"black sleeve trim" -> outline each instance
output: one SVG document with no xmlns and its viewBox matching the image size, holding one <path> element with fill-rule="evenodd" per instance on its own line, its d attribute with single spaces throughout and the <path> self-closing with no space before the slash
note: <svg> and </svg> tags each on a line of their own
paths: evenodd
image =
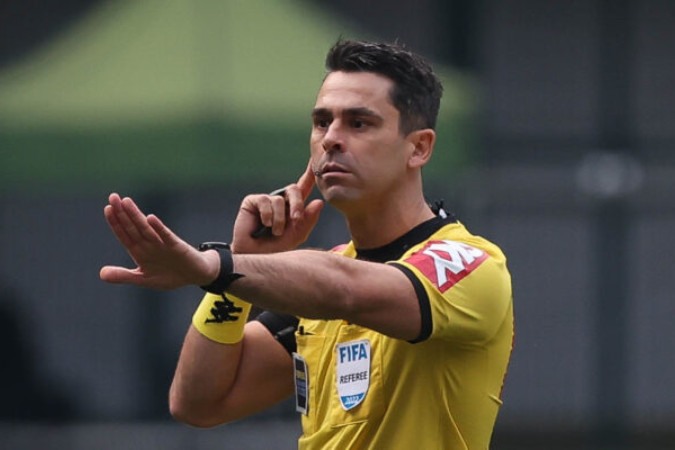
<svg viewBox="0 0 675 450">
<path fill-rule="evenodd" d="M 409 268 L 397 263 L 390 263 L 390 265 L 402 271 L 412 283 L 419 303 L 421 319 L 421 327 L 419 336 L 415 339 L 408 342 L 412 343 L 418 343 L 426 340 L 431 336 L 433 325 L 430 303 L 428 295 L 424 287 L 418 278 Z"/>
<path fill-rule="evenodd" d="M 295 337 L 295 332 L 298 326 L 299 320 L 297 317 L 291 315 L 276 313 L 269 311 L 262 311 L 254 320 L 258 321 L 266 327 L 277 341 L 284 347 L 289 354 L 296 352 L 297 348 Z"/>
</svg>

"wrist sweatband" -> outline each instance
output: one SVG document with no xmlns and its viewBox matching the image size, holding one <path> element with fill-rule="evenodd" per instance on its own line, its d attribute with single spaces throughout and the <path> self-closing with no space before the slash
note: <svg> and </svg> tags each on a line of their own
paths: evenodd
<svg viewBox="0 0 675 450">
<path fill-rule="evenodd" d="M 203 252 L 204 251 L 212 249 L 218 251 L 220 258 L 220 268 L 219 273 L 216 279 L 208 285 L 202 286 L 200 287 L 208 292 L 216 294 L 223 294 L 230 284 L 237 279 L 243 277 L 243 274 L 234 273 L 233 260 L 229 244 L 220 242 L 204 242 L 198 246 L 198 250 Z"/>
<path fill-rule="evenodd" d="M 202 300 L 194 314 L 192 320 L 193 326 L 203 335 L 209 339 L 216 342 L 226 344 L 232 344 L 241 341 L 243 337 L 244 327 L 248 317 L 252 305 L 230 294 L 224 294 L 218 295 L 211 293 L 207 293 Z"/>
</svg>

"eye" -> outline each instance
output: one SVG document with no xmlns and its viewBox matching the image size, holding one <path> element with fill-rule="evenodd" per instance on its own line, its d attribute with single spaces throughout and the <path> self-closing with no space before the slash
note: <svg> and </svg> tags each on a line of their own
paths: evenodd
<svg viewBox="0 0 675 450">
<path fill-rule="evenodd" d="M 365 127 L 369 124 L 365 121 L 360 119 L 354 119 L 352 122 L 352 127 L 358 129 L 360 129 Z"/>
<path fill-rule="evenodd" d="M 330 120 L 326 118 L 315 118 L 314 121 L 314 126 L 318 128 L 327 128 L 330 124 Z"/>
</svg>

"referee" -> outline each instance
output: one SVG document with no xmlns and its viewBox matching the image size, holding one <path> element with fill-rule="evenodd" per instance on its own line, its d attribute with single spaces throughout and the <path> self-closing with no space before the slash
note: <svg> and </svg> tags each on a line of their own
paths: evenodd
<svg viewBox="0 0 675 450">
<path fill-rule="evenodd" d="M 500 396 L 512 348 L 513 322 L 511 283 L 505 256 L 496 245 L 472 233 L 438 204 L 430 206 L 423 196 L 422 170 L 432 156 L 442 86 L 428 63 L 400 45 L 340 40 L 330 50 L 326 59 L 327 74 L 318 93 L 312 116 L 309 164 L 304 174 L 279 195 L 250 195 L 243 199 L 230 244 L 208 242 L 195 249 L 177 236 L 154 215 L 144 215 L 132 200 L 112 193 L 103 212 L 113 232 L 138 266 L 134 268 L 103 266 L 100 276 L 104 281 L 166 289 L 195 284 L 207 292 L 195 312 L 182 349 L 170 392 L 170 411 L 176 419 L 200 427 L 210 427 L 246 417 L 293 395 L 303 425 L 299 449 L 487 449 L 501 402 Z M 329 251 L 297 250 L 315 226 L 325 201 L 343 214 L 351 236 L 350 242 Z M 267 311 L 247 322 L 251 304 Z M 316 185 L 324 200 L 306 201 Z M 264 236 L 255 233 L 262 225 L 269 231 Z"/>
</svg>

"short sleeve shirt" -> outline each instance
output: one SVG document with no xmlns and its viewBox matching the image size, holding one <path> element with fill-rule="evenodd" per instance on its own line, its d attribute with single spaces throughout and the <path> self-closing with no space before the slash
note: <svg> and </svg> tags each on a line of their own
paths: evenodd
<svg viewBox="0 0 675 450">
<path fill-rule="evenodd" d="M 497 246 L 481 237 L 473 235 L 459 222 L 438 217 L 422 224 L 387 246 L 375 250 L 357 251 L 351 243 L 334 250 L 346 257 L 363 259 L 392 265 L 402 271 L 414 286 L 420 306 L 422 325 L 420 336 L 413 342 L 402 341 L 341 320 L 318 320 L 300 319 L 296 333 L 297 356 L 305 365 L 307 407 L 302 416 L 303 434 L 299 440 L 299 449 L 487 449 L 501 401 L 501 392 L 512 347 L 513 319 L 511 284 L 505 256 Z"/>
</svg>

